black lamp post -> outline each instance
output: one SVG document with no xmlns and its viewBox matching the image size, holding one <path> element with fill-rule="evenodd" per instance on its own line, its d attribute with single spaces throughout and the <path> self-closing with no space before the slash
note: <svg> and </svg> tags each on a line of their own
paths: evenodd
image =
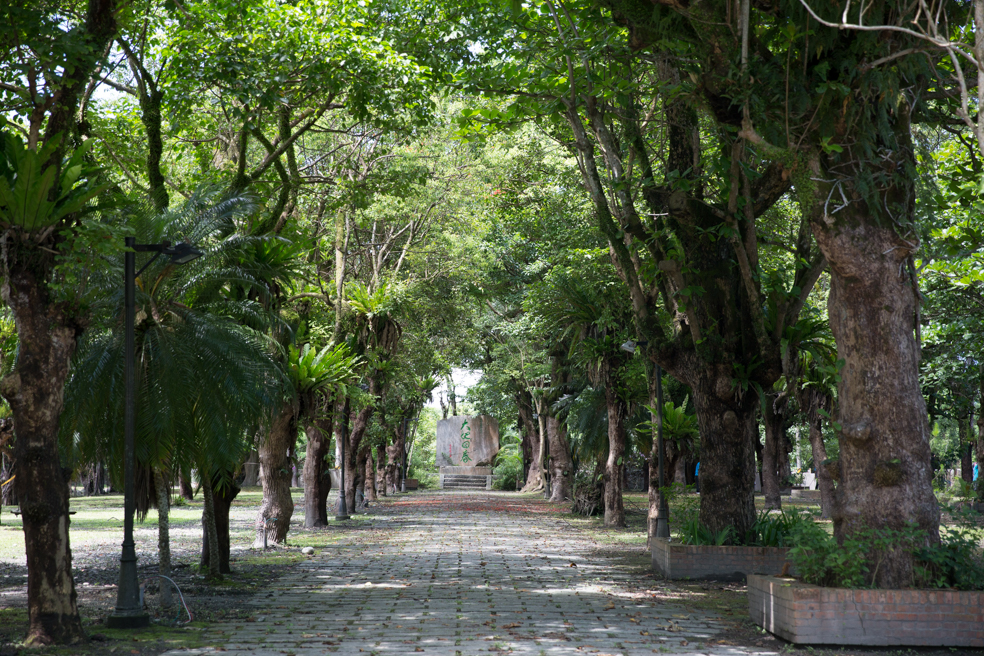
<svg viewBox="0 0 984 656">
<path fill-rule="evenodd" d="M 659 502 L 656 520 L 656 538 L 669 538 L 670 534 L 668 525 L 669 513 L 668 505 L 663 491 L 665 486 L 664 471 L 663 417 L 663 400 L 661 379 L 662 375 L 661 367 L 657 364 L 655 368 L 656 400 L 657 447 L 658 455 L 658 494 Z M 641 340 L 637 342 L 628 341 L 621 345 L 621 349 L 630 353 L 634 353 L 637 346 L 644 347 L 649 343 Z M 647 378 L 649 374 L 648 356 L 645 363 Z"/>
<path fill-rule="evenodd" d="M 346 434 L 347 430 L 347 418 L 343 417 L 340 435 L 340 454 L 341 458 L 340 469 L 340 483 L 339 502 L 337 508 L 336 520 L 346 520 L 350 519 L 348 512 L 346 500 L 345 477 L 345 443 L 347 440 Z"/>
<path fill-rule="evenodd" d="M 149 615 L 143 611 L 137 577 L 137 559 L 133 534 L 133 518 L 135 506 L 134 489 L 134 434 L 135 430 L 134 351 L 135 278 L 162 254 L 169 255 L 173 264 L 184 264 L 202 255 L 200 251 L 185 243 L 180 243 L 172 247 L 169 241 L 158 244 L 137 244 L 134 237 L 126 237 L 126 243 L 124 280 L 125 286 L 125 376 L 124 439 L 124 538 L 120 563 L 120 573 L 116 609 L 107 619 L 107 626 L 111 628 L 142 628 L 149 625 Z M 155 252 L 154 256 L 139 272 L 135 273 L 135 252 Z"/>
</svg>

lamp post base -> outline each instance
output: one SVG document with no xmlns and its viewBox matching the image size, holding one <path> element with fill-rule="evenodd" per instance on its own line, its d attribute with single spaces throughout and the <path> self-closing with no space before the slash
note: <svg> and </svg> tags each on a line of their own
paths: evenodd
<svg viewBox="0 0 984 656">
<path fill-rule="evenodd" d="M 336 521 L 340 521 L 352 519 L 348 513 L 347 508 L 348 507 L 343 496 L 339 501 L 336 508 L 337 510 L 335 518 Z"/>
<path fill-rule="evenodd" d="M 122 612 L 118 611 L 106 617 L 106 625 L 108 628 L 119 629 L 134 629 L 145 628 L 150 625 L 150 617 L 148 613 L 142 611 L 134 612 Z"/>
<path fill-rule="evenodd" d="M 670 532 L 668 523 L 669 515 L 669 509 L 664 498 L 658 508 L 656 519 L 656 533 L 655 537 L 660 538 L 670 538 Z"/>
</svg>

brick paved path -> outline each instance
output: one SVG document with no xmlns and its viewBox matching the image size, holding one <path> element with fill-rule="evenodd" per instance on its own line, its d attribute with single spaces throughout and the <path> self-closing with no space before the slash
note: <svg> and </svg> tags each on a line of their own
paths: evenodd
<svg viewBox="0 0 984 656">
<path fill-rule="evenodd" d="M 410 494 L 371 509 L 373 531 L 360 531 L 361 538 L 330 549 L 291 569 L 277 585 L 249 601 L 256 621 L 216 624 L 207 631 L 206 641 L 225 653 L 264 656 L 424 654 L 447 656 L 474 656 L 496 654 L 635 656 L 669 652 L 723 655 L 761 653 L 709 642 L 725 623 L 708 613 L 657 602 L 637 586 L 626 587 L 631 575 L 616 563 L 594 554 L 599 545 L 571 526 L 549 506 L 517 502 L 504 493 L 434 492 Z M 168 652 L 166 656 L 212 653 L 210 649 Z"/>
</svg>

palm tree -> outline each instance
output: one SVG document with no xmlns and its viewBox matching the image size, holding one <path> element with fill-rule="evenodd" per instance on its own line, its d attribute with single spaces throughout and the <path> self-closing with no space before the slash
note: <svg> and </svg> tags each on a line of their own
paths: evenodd
<svg viewBox="0 0 984 656">
<path fill-rule="evenodd" d="M 151 504 L 159 508 L 161 574 L 169 571 L 168 512 L 171 473 L 190 467 L 197 468 L 205 499 L 205 521 L 210 576 L 220 575 L 222 537 L 229 538 L 218 533 L 215 493 L 228 487 L 248 445 L 246 438 L 266 409 L 283 397 L 284 375 L 273 356 L 275 345 L 260 331 L 242 324 L 251 323 L 260 329 L 276 322 L 260 302 L 269 286 L 270 272 L 252 264 L 248 256 L 260 239 L 235 235 L 229 230 L 236 217 L 252 209 L 242 198 L 219 200 L 205 193 L 186 202 L 180 209 L 160 214 L 134 213 L 129 225 L 140 242 L 156 243 L 177 235 L 206 251 L 205 256 L 182 268 L 155 260 L 137 278 L 135 337 L 136 383 L 136 458 L 145 484 L 138 489 L 137 507 L 145 514 Z M 90 331 L 80 345 L 66 392 L 66 412 L 62 435 L 76 450 L 80 460 L 109 462 L 111 474 L 119 481 L 122 465 L 122 420 L 124 408 L 124 342 L 119 267 L 108 267 L 108 275 L 98 282 L 107 291 L 105 303 L 94 308 L 102 326 Z"/>
</svg>

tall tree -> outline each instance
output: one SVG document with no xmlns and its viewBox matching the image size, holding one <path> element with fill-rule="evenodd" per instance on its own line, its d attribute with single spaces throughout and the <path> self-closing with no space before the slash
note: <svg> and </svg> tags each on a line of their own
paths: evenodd
<svg viewBox="0 0 984 656">
<path fill-rule="evenodd" d="M 9 403 L 14 417 L 17 494 L 23 510 L 28 573 L 28 608 L 30 625 L 25 644 L 77 643 L 85 637 L 77 609 L 69 539 L 68 484 L 58 450 L 58 433 L 69 363 L 85 321 L 77 306 L 57 290 L 56 253 L 66 254 L 73 241 L 63 239 L 61 230 L 74 224 L 85 226 L 87 221 L 78 214 L 84 204 L 72 192 L 82 170 L 79 159 L 66 160 L 78 133 L 77 110 L 87 83 L 117 32 L 115 0 L 90 0 L 81 16 L 56 3 L 9 2 L 0 9 L 0 39 L 7 47 L 2 55 L 4 105 L 24 120 L 16 123 L 26 136 L 26 153 L 11 162 L 11 140 L 4 136 L 6 162 L 1 175 L 16 195 L 0 201 L 0 223 L 3 229 L 3 299 L 14 314 L 19 340 L 19 356 L 13 371 L 0 382 L 0 392 Z M 36 167 L 41 184 L 26 190 L 13 179 L 22 166 Z"/>
</svg>

